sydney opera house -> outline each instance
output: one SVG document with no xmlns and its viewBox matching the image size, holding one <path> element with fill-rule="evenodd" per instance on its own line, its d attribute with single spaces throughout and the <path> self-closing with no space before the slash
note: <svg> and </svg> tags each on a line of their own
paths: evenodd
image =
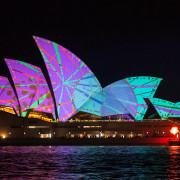
<svg viewBox="0 0 180 180">
<path fill-rule="evenodd" d="M 103 88 L 97 78 L 84 62 L 74 54 L 67 49 L 56 43 L 39 37 L 33 37 L 39 49 L 46 66 L 49 77 L 45 77 L 40 68 L 36 66 L 23 61 L 10 59 L 4 59 L 11 74 L 11 81 L 6 77 L 0 76 L 0 136 L 7 137 L 11 136 L 14 137 L 26 136 L 31 137 L 49 137 L 53 136 L 58 137 L 64 136 L 73 137 L 77 136 L 80 137 L 88 136 L 89 137 L 99 136 L 105 137 L 126 136 L 130 137 L 136 135 L 136 136 L 155 135 L 164 136 L 169 133 L 169 128 L 175 124 L 179 125 L 180 109 L 180 102 L 172 102 L 154 97 L 156 91 L 162 79 L 157 77 L 141 76 L 126 78 L 113 83 Z"/>
</svg>

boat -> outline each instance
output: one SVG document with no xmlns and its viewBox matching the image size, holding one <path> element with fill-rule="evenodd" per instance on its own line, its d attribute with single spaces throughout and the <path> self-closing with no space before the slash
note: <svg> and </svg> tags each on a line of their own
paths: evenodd
<svg viewBox="0 0 180 180">
<path fill-rule="evenodd" d="M 168 140 L 169 146 L 180 146 L 180 140 L 169 140 L 171 139 Z"/>
</svg>

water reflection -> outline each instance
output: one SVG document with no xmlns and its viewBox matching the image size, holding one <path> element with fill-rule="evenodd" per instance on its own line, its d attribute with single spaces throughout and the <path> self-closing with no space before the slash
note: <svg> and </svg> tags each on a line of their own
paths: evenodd
<svg viewBox="0 0 180 180">
<path fill-rule="evenodd" d="M 170 146 L 169 149 L 169 165 L 167 169 L 167 174 L 169 178 L 174 179 L 179 179 L 180 175 L 180 164 L 179 166 L 180 160 L 180 147 L 178 146 Z"/>
<path fill-rule="evenodd" d="M 180 152 L 180 147 L 156 146 L 84 146 L 22 146 L 12 147 L 0 147 L 0 178 L 8 178 L 13 177 L 18 179 L 19 177 L 26 179 L 30 178 L 43 179 L 121 179 L 170 179 L 174 179 L 178 178 L 179 174 Z"/>
</svg>

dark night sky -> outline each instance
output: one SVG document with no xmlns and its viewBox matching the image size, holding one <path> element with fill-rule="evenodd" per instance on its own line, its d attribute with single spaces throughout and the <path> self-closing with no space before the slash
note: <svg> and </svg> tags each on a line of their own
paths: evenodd
<svg viewBox="0 0 180 180">
<path fill-rule="evenodd" d="M 38 66 L 42 68 L 45 74 L 46 70 L 43 60 L 37 47 L 31 35 L 39 36 L 57 42 L 74 53 L 86 63 L 94 73 L 103 87 L 111 83 L 124 78 L 134 76 L 144 75 L 160 77 L 164 79 L 161 83 L 155 95 L 157 97 L 175 102 L 180 100 L 180 75 L 179 71 L 180 51 L 180 6 L 179 1 L 156 1 L 147 1 L 123 0 L 119 1 L 105 0 L 90 1 L 86 0 L 80 1 L 57 0 L 57 1 L 50 0 L 24 1 L 12 1 L 8 1 L 0 5 L 0 26 L 1 30 L 0 39 L 0 57 L 1 61 L 0 70 L 0 75 L 10 76 L 8 70 L 2 58 L 9 58 L 21 60 Z"/>
</svg>

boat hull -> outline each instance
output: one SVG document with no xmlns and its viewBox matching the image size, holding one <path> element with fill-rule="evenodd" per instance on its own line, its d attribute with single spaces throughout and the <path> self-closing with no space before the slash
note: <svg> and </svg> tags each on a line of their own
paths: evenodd
<svg viewBox="0 0 180 180">
<path fill-rule="evenodd" d="M 174 140 L 172 141 L 171 139 L 169 142 L 168 140 L 169 146 L 180 146 L 180 140 Z"/>
</svg>

